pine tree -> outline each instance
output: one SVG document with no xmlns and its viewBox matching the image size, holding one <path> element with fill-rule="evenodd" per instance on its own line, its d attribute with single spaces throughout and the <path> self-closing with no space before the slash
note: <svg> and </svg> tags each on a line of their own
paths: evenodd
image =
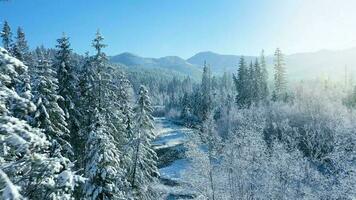
<svg viewBox="0 0 356 200">
<path fill-rule="evenodd" d="M 25 33 L 24 33 L 22 28 L 18 26 L 16 40 L 13 46 L 13 55 L 18 59 L 24 63 L 26 65 L 31 67 L 33 64 L 33 62 L 31 54 L 26 40 Z"/>
<path fill-rule="evenodd" d="M 3 189 L 1 189 L 3 194 L 2 193 L 2 198 L 6 200 L 19 200 L 24 199 L 22 195 L 21 195 L 19 191 L 22 188 L 20 188 L 12 183 L 12 182 L 4 172 L 0 169 L 0 183 L 3 182 Z"/>
<path fill-rule="evenodd" d="M 98 108 L 102 110 L 103 109 L 107 109 L 103 105 L 104 102 L 102 100 L 105 93 L 103 90 L 108 89 L 108 88 L 104 85 L 110 81 L 109 78 L 111 76 L 104 71 L 105 69 L 105 64 L 107 63 L 107 59 L 106 55 L 102 52 L 102 48 L 106 48 L 106 45 L 102 43 L 104 39 L 98 30 L 95 38 L 93 41 L 92 45 L 96 50 L 96 54 L 93 59 L 92 62 L 94 63 L 92 63 L 95 67 L 95 73 L 97 74 L 96 79 L 96 83 L 98 83 L 93 85 L 97 87 L 95 88 L 97 92 Z"/>
<path fill-rule="evenodd" d="M 186 92 L 185 92 L 182 98 L 181 103 L 182 106 L 181 117 L 182 118 L 185 120 L 189 120 L 189 118 L 191 114 L 191 107 L 188 93 Z"/>
<path fill-rule="evenodd" d="M 66 121 L 65 115 L 62 109 L 57 102 L 63 98 L 57 94 L 58 88 L 58 81 L 56 78 L 56 72 L 52 68 L 48 60 L 41 60 L 36 68 L 36 77 L 37 77 L 34 90 L 35 100 L 37 108 L 33 121 L 33 124 L 37 127 L 43 129 L 45 133 L 52 143 L 52 147 L 51 154 L 60 156 L 65 155 L 68 159 L 73 155 L 72 148 L 68 141 L 70 132 L 67 127 L 68 125 Z"/>
<path fill-rule="evenodd" d="M 16 92 L 22 97 L 27 100 L 30 101 L 32 97 L 31 93 L 30 76 L 29 76 L 27 67 L 26 65 L 24 70 L 20 71 L 18 79 L 16 80 L 15 87 Z M 13 54 L 12 34 L 11 29 L 7 21 L 5 21 L 1 35 L 3 41 L 3 45 L 5 49 L 6 49 L 8 54 Z M 29 118 L 30 113 L 26 113 L 18 112 L 20 113 L 16 113 L 16 117 L 29 121 L 30 116 Z"/>
<path fill-rule="evenodd" d="M 58 93 L 62 98 L 57 102 L 63 111 L 65 119 L 68 124 L 68 130 L 70 131 L 68 140 L 74 148 L 74 154 L 78 161 L 82 150 L 80 147 L 84 146 L 81 144 L 82 140 L 80 140 L 79 129 L 80 123 L 79 121 L 80 115 L 79 111 L 77 107 L 81 103 L 78 95 L 77 88 L 78 79 L 74 71 L 71 57 L 72 53 L 70 46 L 69 38 L 64 34 L 61 38 L 57 39 L 57 51 L 56 51 L 54 67 L 57 71 L 58 83 Z"/>
<path fill-rule="evenodd" d="M 76 86 L 77 78 L 74 72 L 71 60 L 72 49 L 70 47 L 69 39 L 64 33 L 63 36 L 57 40 L 58 44 L 56 45 L 57 49 L 55 65 L 54 66 L 57 71 L 59 90 L 59 95 L 63 97 L 63 100 L 60 105 L 64 111 L 67 119 L 72 122 L 71 125 L 71 129 L 78 125 L 76 119 L 75 112 L 76 114 L 74 102 L 76 91 Z"/>
<path fill-rule="evenodd" d="M 127 78 L 125 73 L 121 71 L 115 71 L 111 72 L 115 75 L 114 81 L 114 85 L 118 86 L 116 87 L 116 97 L 115 99 L 118 110 L 113 120 L 115 122 L 116 132 L 120 133 L 122 134 L 116 134 L 115 137 L 118 143 L 118 147 L 122 153 L 122 165 L 124 169 L 130 169 L 132 162 L 130 152 L 132 147 L 130 143 L 134 136 L 133 129 L 134 125 L 132 103 L 132 95 L 133 93 L 131 84 Z M 126 177 L 130 176 L 126 174 Z M 125 172 L 128 173 L 128 170 Z"/>
<path fill-rule="evenodd" d="M 87 52 L 84 59 L 84 63 L 80 72 L 79 76 L 79 80 L 78 84 L 79 88 L 78 100 L 81 102 L 78 105 L 78 109 L 79 113 L 78 114 L 79 123 L 78 138 L 72 138 L 71 142 L 72 142 L 74 149 L 75 147 L 75 152 L 77 160 L 77 164 L 78 168 L 85 168 L 85 161 L 84 159 L 85 155 L 85 151 L 84 151 L 88 133 L 91 132 L 90 127 L 93 120 L 93 110 L 95 109 L 94 96 L 93 87 L 95 74 L 93 65 L 92 64 L 92 59 Z"/>
<path fill-rule="evenodd" d="M 135 145 L 133 152 L 132 165 L 130 182 L 133 190 L 135 199 L 144 200 L 152 200 L 157 198 L 155 192 L 151 186 L 157 181 L 157 177 L 159 174 L 157 167 L 157 156 L 155 152 L 152 147 L 151 142 L 154 138 L 153 128 L 154 130 L 153 122 L 153 118 L 151 115 L 152 110 L 150 100 L 148 96 L 148 90 L 143 86 L 141 86 L 139 91 L 137 104 L 134 110 L 136 122 L 135 120 L 134 134 L 135 133 L 133 144 Z"/>
<path fill-rule="evenodd" d="M 3 29 L 2 30 L 1 34 L 3 47 L 8 51 L 11 52 L 12 44 L 12 34 L 11 29 L 7 21 L 4 21 Z"/>
<path fill-rule="evenodd" d="M 84 191 L 85 198 L 94 200 L 97 199 L 125 199 L 122 190 L 123 184 L 121 179 L 123 176 L 123 171 L 120 167 L 120 159 L 121 155 L 114 142 L 114 139 L 110 132 L 110 127 L 108 127 L 104 118 L 99 111 L 96 110 L 94 114 L 96 123 L 90 127 L 91 131 L 87 137 L 86 147 L 86 159 L 85 174 L 88 179 L 85 186 Z"/>
<path fill-rule="evenodd" d="M 201 87 L 201 99 L 199 107 L 200 111 L 200 115 L 199 116 L 200 120 L 204 121 L 208 116 L 211 111 L 212 107 L 212 85 L 211 81 L 212 81 L 210 68 L 209 67 L 205 61 L 204 65 L 202 78 Z"/>
<path fill-rule="evenodd" d="M 266 63 L 264 54 L 264 50 L 262 50 L 260 58 L 260 68 L 261 72 L 260 87 L 260 96 L 262 101 L 266 100 L 267 99 L 269 95 L 268 84 L 268 75 Z"/>
<path fill-rule="evenodd" d="M 274 76 L 275 86 L 273 94 L 275 100 L 282 100 L 282 98 L 285 98 L 286 92 L 286 86 L 287 82 L 286 77 L 286 70 L 283 55 L 280 49 L 278 48 L 277 48 L 274 55 L 275 55 L 275 61 L 274 59 L 275 65 L 274 63 L 275 74 Z"/>
<path fill-rule="evenodd" d="M 257 97 L 258 97 L 257 76 L 257 72 L 255 69 L 255 67 L 252 61 L 251 60 L 248 71 L 247 92 L 248 96 L 246 97 L 248 98 L 247 105 L 249 106 L 256 101 Z"/>
<path fill-rule="evenodd" d="M 98 31 L 96 37 L 93 41 L 93 46 L 96 50 L 96 55 L 89 59 L 86 66 L 89 73 L 81 84 L 87 103 L 87 111 L 82 113 L 90 116 L 85 116 L 87 128 L 83 127 L 83 129 L 88 131 L 90 135 L 81 135 L 86 140 L 85 147 L 85 173 L 88 178 L 84 190 L 86 199 L 125 199 L 126 193 L 127 182 L 125 178 L 125 172 L 122 168 L 122 155 L 119 148 L 120 135 L 124 133 L 122 130 L 123 124 L 123 117 L 121 114 L 118 99 L 118 88 L 112 76 L 113 74 L 112 68 L 108 67 L 106 55 L 102 52 L 102 48 L 106 46 L 102 43 L 103 38 Z"/>
<path fill-rule="evenodd" d="M 245 61 L 244 57 L 242 56 L 240 59 L 239 63 L 238 72 L 237 76 L 233 75 L 235 85 L 237 92 L 236 98 L 236 102 L 240 107 L 244 107 L 247 106 L 248 102 L 249 93 L 248 88 L 248 70 Z"/>
<path fill-rule="evenodd" d="M 80 178 L 72 172 L 69 160 L 63 157 L 54 156 L 50 156 L 48 152 L 51 146 L 45 135 L 40 129 L 34 128 L 25 121 L 17 117 L 33 111 L 35 107 L 32 102 L 18 94 L 15 88 L 16 84 L 22 73 L 26 73 L 27 67 L 21 62 L 15 58 L 11 57 L 6 50 L 0 48 L 0 139 L 0 143 L 2 150 L 0 153 L 1 158 L 0 163 L 0 168 L 10 177 L 11 181 L 16 183 L 21 189 L 22 195 L 31 199 L 71 199 L 71 194 Z"/>
</svg>

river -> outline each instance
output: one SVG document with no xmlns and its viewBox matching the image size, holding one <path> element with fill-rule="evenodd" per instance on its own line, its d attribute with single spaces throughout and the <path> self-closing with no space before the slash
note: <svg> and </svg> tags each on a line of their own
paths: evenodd
<svg viewBox="0 0 356 200">
<path fill-rule="evenodd" d="M 157 153 L 159 160 L 158 165 L 160 173 L 160 183 L 156 187 L 163 195 L 162 199 L 170 200 L 187 199 L 191 199 L 192 195 L 190 191 L 185 186 L 184 181 L 184 177 L 182 177 L 182 173 L 189 168 L 189 162 L 185 156 L 186 147 L 184 145 L 189 135 L 194 130 L 176 124 L 164 117 L 155 118 L 155 130 L 156 138 L 153 143 L 155 149 Z"/>
</svg>

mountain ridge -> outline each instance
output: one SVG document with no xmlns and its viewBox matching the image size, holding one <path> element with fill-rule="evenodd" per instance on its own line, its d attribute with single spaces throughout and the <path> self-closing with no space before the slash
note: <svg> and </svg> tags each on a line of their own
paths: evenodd
<svg viewBox="0 0 356 200">
<path fill-rule="evenodd" d="M 202 67 L 205 61 L 210 67 L 213 74 L 220 75 L 225 72 L 233 73 L 237 71 L 238 63 L 242 55 L 225 54 L 221 54 L 210 51 L 203 51 L 197 53 L 189 58 L 185 59 L 178 56 L 167 56 L 156 58 L 142 57 L 132 53 L 126 52 L 110 57 L 110 61 L 114 63 L 119 63 L 131 67 L 162 68 L 175 71 L 193 77 L 199 77 L 202 71 Z M 307 79 L 324 77 L 339 78 L 343 75 L 343 70 L 340 70 L 341 66 L 343 69 L 346 65 L 350 74 L 356 72 L 356 47 L 340 50 L 330 50 L 324 49 L 312 52 L 303 52 L 285 55 L 285 61 L 289 78 L 296 79 L 300 79 L 307 78 Z M 273 54 L 266 57 L 267 68 L 271 74 L 273 70 Z M 244 56 L 246 63 L 250 63 L 260 56 Z"/>
</svg>

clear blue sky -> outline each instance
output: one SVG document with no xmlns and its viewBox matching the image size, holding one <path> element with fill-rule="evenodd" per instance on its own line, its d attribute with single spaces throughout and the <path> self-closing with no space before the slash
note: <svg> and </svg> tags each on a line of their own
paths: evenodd
<svg viewBox="0 0 356 200">
<path fill-rule="evenodd" d="M 212 51 L 225 54 L 257 55 L 263 47 L 271 55 L 275 48 L 280 46 L 287 54 L 306 51 L 313 51 L 326 48 L 331 49 L 341 49 L 356 46 L 356 17 L 354 13 L 355 3 L 351 0 L 336 1 L 332 0 L 224 0 L 136 0 L 10 0 L 8 1 L 0 1 L 0 21 L 7 19 L 14 30 L 18 25 L 24 28 L 29 42 L 32 47 L 42 44 L 48 47 L 53 47 L 57 38 L 64 32 L 70 37 L 73 49 L 80 53 L 91 50 L 90 42 L 99 27 L 109 45 L 106 50 L 107 54 L 112 55 L 124 52 L 129 52 L 148 57 L 157 57 L 169 55 L 176 55 L 186 58 L 191 56 L 200 51 Z"/>
</svg>

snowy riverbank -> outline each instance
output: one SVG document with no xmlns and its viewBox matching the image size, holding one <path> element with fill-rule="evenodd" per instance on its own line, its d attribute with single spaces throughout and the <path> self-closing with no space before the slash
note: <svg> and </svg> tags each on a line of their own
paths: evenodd
<svg viewBox="0 0 356 200">
<path fill-rule="evenodd" d="M 182 177 L 182 173 L 189 167 L 189 161 L 185 157 L 185 149 L 184 144 L 187 140 L 187 136 L 194 130 L 176 124 L 173 122 L 163 117 L 155 118 L 155 128 L 156 138 L 153 143 L 155 149 L 159 158 L 160 183 L 156 188 L 163 193 L 166 199 L 172 200 L 179 199 L 182 197 L 186 198 L 192 195 L 184 186 L 184 181 Z"/>
</svg>

